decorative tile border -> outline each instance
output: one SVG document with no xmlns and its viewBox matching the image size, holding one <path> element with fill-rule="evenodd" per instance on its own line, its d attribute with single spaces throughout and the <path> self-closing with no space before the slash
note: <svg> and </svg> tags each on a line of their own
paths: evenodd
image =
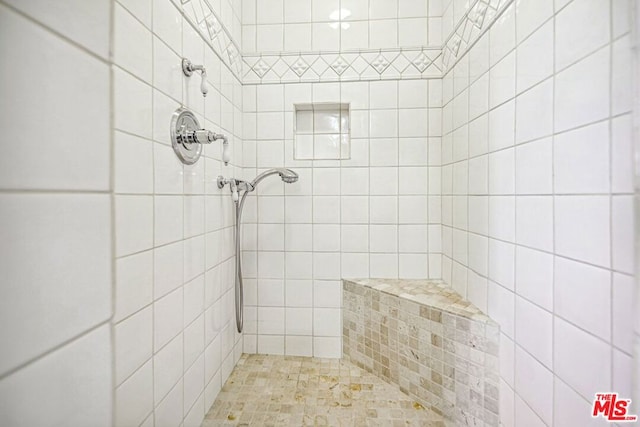
<svg viewBox="0 0 640 427">
<path fill-rule="evenodd" d="M 482 34 L 486 32 L 513 0 L 476 0 L 457 25 L 442 47 L 403 48 L 375 50 L 368 49 L 345 52 L 314 52 L 303 53 L 285 52 L 269 54 L 250 54 L 242 55 L 240 48 L 220 19 L 208 0 L 172 0 L 175 5 L 206 42 L 229 68 L 235 76 L 245 84 L 310 82 L 331 81 L 364 81 L 398 79 L 419 79 L 440 78 L 453 67 Z"/>
<path fill-rule="evenodd" d="M 442 77 L 441 48 L 415 48 L 407 49 L 366 50 L 344 52 L 320 53 L 291 53 L 285 52 L 277 54 L 249 55 L 244 55 L 242 59 L 244 64 L 243 84 L 342 81 L 379 80 L 405 78 L 438 78 Z"/>
<path fill-rule="evenodd" d="M 240 80 L 242 76 L 242 67 L 241 52 L 238 44 L 233 39 L 230 33 L 223 24 L 211 5 L 208 0 L 172 0 L 175 6 L 180 10 L 187 20 L 199 33 L 203 39 L 229 68 L 234 75 Z"/>
<path fill-rule="evenodd" d="M 454 31 L 445 42 L 442 51 L 443 72 L 450 70 L 457 62 L 470 48 L 493 24 L 502 13 L 514 0 L 476 0 L 475 4 L 471 7 L 457 25 Z"/>
<path fill-rule="evenodd" d="M 499 412 L 499 326 L 449 288 L 438 282 L 413 280 L 403 285 L 402 280 L 392 282 L 382 279 L 377 281 L 343 280 L 343 355 L 345 359 L 391 383 L 396 384 L 425 407 L 444 417 L 445 425 L 468 426 L 498 426 Z"/>
</svg>

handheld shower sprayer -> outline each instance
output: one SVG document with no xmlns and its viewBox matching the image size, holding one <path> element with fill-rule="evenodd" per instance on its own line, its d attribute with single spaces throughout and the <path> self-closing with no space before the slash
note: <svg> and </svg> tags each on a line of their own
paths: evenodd
<svg viewBox="0 0 640 427">
<path fill-rule="evenodd" d="M 246 197 L 249 193 L 254 191 L 257 185 L 265 178 L 274 174 L 278 174 L 283 182 L 288 184 L 295 183 L 299 178 L 298 174 L 292 170 L 284 168 L 270 169 L 260 174 L 251 182 L 218 176 L 217 181 L 218 188 L 221 189 L 228 184 L 230 189 L 232 198 L 236 207 L 235 259 L 236 264 L 235 279 L 235 295 L 236 323 L 238 332 L 242 332 L 243 328 L 243 283 L 241 253 L 241 221 L 242 211 Z"/>
<path fill-rule="evenodd" d="M 290 169 L 282 168 L 276 168 L 274 169 L 270 169 L 262 173 L 255 178 L 251 183 L 254 188 L 260 181 L 261 181 L 265 178 L 274 174 L 278 174 L 283 182 L 288 183 L 295 183 L 299 177 L 297 173 Z"/>
</svg>

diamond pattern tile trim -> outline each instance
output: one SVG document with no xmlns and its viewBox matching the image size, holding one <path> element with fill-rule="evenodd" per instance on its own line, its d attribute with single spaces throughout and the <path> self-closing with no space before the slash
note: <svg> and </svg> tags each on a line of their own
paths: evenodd
<svg viewBox="0 0 640 427">
<path fill-rule="evenodd" d="M 477 0 L 458 24 L 456 28 L 446 41 L 443 47 L 443 69 L 444 73 L 452 69 L 457 62 L 468 50 L 492 25 L 513 2 L 513 0 Z"/>
<path fill-rule="evenodd" d="M 221 22 L 220 18 L 209 2 L 208 0 L 173 0 L 174 4 L 194 29 L 200 34 L 203 39 L 219 57 L 222 61 L 239 80 L 242 76 L 242 69 L 243 63 L 241 59 L 240 50 L 239 46 L 225 26 Z"/>
<path fill-rule="evenodd" d="M 339 75 L 342 75 L 343 73 L 349 66 L 345 60 L 340 56 L 331 64 L 331 68 Z"/>
<path fill-rule="evenodd" d="M 284 52 L 268 55 L 252 54 L 242 55 L 238 44 L 224 25 L 208 0 L 171 0 L 174 4 L 236 77 L 245 84 L 315 82 L 324 80 L 341 81 L 365 81 L 404 78 L 440 78 L 457 63 L 479 37 L 484 34 L 514 0 L 476 0 L 459 22 L 442 47 L 429 47 L 405 49 L 363 50 L 353 52 L 327 53 L 296 53 Z M 292 56 L 297 59 L 291 61 Z"/>
<path fill-rule="evenodd" d="M 242 56 L 244 68 L 243 79 L 245 84 L 313 82 L 328 80 L 333 81 L 363 81 L 393 79 L 404 77 L 417 78 L 440 78 L 442 74 L 442 51 L 438 48 L 415 48 L 412 49 L 366 50 L 344 53 L 334 53 L 298 54 L 288 53 L 257 55 L 246 55 Z M 273 68 L 270 64 L 279 64 L 282 59 L 292 72 L 284 72 L 268 73 Z"/>
</svg>

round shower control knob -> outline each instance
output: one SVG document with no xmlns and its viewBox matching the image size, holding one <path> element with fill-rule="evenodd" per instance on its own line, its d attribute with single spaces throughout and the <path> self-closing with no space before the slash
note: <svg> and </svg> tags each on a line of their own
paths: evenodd
<svg viewBox="0 0 640 427">
<path fill-rule="evenodd" d="M 188 165 L 193 164 L 199 159 L 202 151 L 202 145 L 196 141 L 195 132 L 201 130 L 200 125 L 194 114 L 189 110 L 185 108 L 179 108 L 174 113 L 171 120 L 170 130 L 173 150 L 183 163 Z"/>
</svg>

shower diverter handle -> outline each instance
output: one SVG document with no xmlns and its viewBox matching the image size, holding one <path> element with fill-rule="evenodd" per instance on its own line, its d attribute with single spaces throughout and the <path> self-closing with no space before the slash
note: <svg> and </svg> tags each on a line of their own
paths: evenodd
<svg viewBox="0 0 640 427">
<path fill-rule="evenodd" d="M 230 160 L 229 145 L 227 137 L 223 134 L 219 134 L 203 129 L 193 129 L 183 125 L 179 136 L 183 144 L 210 144 L 215 141 L 221 139 L 223 140 L 223 147 L 222 160 L 226 166 Z"/>
<path fill-rule="evenodd" d="M 217 135 L 214 133 L 205 129 L 194 130 L 188 129 L 183 128 L 182 137 L 183 141 L 190 144 L 196 143 L 203 144 L 209 144 L 223 136 Z"/>
</svg>

